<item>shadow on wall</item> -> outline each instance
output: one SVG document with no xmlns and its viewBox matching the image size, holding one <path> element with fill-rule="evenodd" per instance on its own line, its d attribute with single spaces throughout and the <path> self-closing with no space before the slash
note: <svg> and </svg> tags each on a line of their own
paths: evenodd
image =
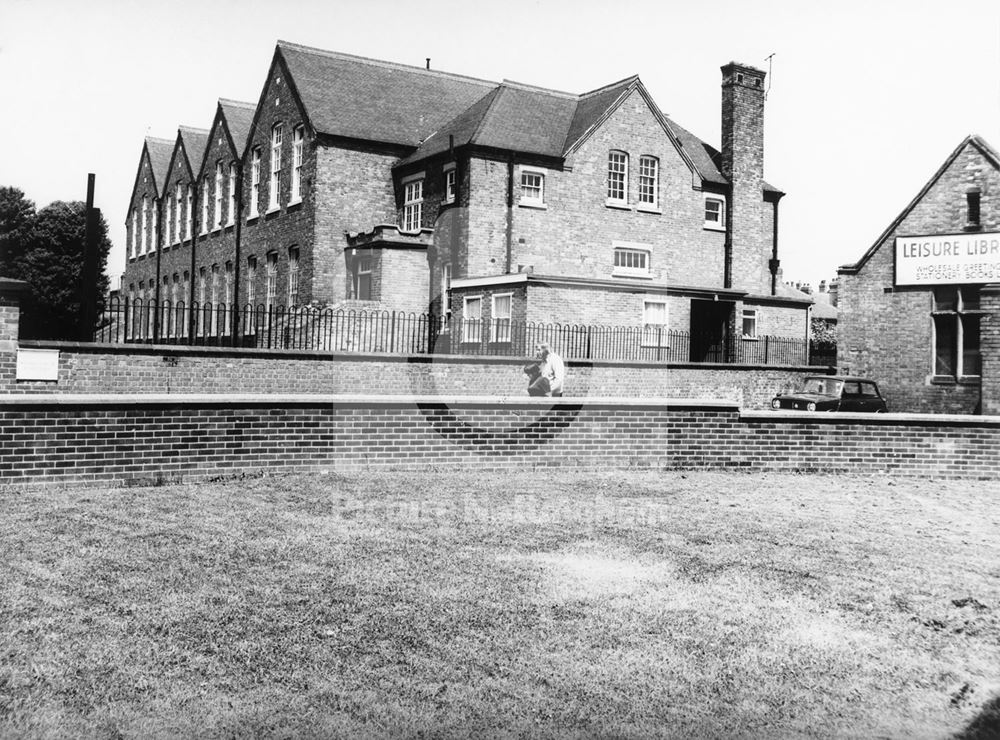
<svg viewBox="0 0 1000 740">
<path fill-rule="evenodd" d="M 954 740 L 992 740 L 1000 737 L 1000 697 L 996 697 L 987 703 L 980 712 L 968 725 L 965 729 L 954 736 Z"/>
</svg>

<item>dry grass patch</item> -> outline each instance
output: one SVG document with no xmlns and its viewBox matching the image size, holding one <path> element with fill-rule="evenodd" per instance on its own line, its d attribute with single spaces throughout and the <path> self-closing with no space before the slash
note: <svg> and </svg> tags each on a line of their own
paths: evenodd
<svg viewBox="0 0 1000 740">
<path fill-rule="evenodd" d="M 0 736 L 353 736 L 357 735 L 840 736 L 943 737 L 990 718 L 989 701 L 1000 693 L 1000 520 L 997 484 L 799 476 L 656 473 L 586 475 L 559 472 L 542 475 L 384 475 L 269 478 L 149 489 L 5 489 L 0 494 Z"/>
</svg>

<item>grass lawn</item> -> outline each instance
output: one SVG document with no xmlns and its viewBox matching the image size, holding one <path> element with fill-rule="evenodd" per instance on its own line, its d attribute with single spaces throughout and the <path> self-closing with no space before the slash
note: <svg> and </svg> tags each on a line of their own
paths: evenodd
<svg viewBox="0 0 1000 740">
<path fill-rule="evenodd" d="M 265 478 L 152 488 L 0 488 L 0 737 L 82 737 L 577 736 L 632 737 L 831 736 L 948 737 L 978 722 L 994 729 L 1000 681 L 1000 484 L 875 478 L 654 472 L 584 475 L 560 471 L 518 474 L 402 474 Z"/>
</svg>

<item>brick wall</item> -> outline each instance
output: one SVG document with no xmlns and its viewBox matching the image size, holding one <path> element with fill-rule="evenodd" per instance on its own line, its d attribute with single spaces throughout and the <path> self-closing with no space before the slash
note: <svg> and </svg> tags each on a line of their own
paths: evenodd
<svg viewBox="0 0 1000 740">
<path fill-rule="evenodd" d="M 995 478 L 1000 472 L 995 450 L 1000 440 L 998 420 L 843 415 L 785 415 L 763 412 L 741 414 L 733 404 L 621 400 L 612 401 L 529 399 L 511 402 L 480 398 L 270 397 L 88 397 L 22 397 L 0 403 L 0 433 L 7 442 L 0 450 L 0 483 L 110 481 L 152 483 L 265 473 L 480 469 L 485 470 L 566 467 L 577 469 L 729 469 L 755 471 L 811 471 L 958 478 Z"/>
</svg>

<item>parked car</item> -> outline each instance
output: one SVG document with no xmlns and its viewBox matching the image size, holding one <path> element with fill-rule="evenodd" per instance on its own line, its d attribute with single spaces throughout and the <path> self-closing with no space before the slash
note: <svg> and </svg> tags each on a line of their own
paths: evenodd
<svg viewBox="0 0 1000 740">
<path fill-rule="evenodd" d="M 802 390 L 794 393 L 777 395 L 771 402 L 772 409 L 791 409 L 809 411 L 876 412 L 887 412 L 887 405 L 874 381 L 853 376 L 810 376 L 805 379 Z"/>
</svg>

